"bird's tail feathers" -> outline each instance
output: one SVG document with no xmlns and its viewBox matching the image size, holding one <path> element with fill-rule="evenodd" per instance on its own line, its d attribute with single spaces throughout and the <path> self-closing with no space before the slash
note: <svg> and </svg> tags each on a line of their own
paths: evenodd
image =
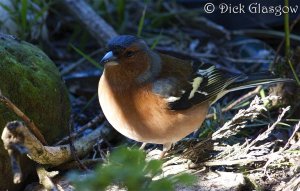
<svg viewBox="0 0 300 191">
<path fill-rule="evenodd" d="M 284 82 L 294 82 L 294 79 L 284 78 L 277 77 L 269 72 L 261 72 L 263 73 L 259 73 L 247 76 L 242 76 L 237 80 L 226 88 L 226 92 L 230 92 L 240 90 L 251 88 L 255 87 L 259 85 L 266 85 L 279 83 Z"/>
</svg>

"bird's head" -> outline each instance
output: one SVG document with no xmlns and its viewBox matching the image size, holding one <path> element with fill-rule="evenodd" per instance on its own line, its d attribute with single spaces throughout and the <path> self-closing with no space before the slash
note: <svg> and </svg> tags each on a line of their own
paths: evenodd
<svg viewBox="0 0 300 191">
<path fill-rule="evenodd" d="M 109 41 L 108 46 L 109 50 L 102 59 L 100 63 L 104 65 L 106 74 L 109 75 L 110 80 L 121 85 L 124 83 L 132 83 L 139 84 L 147 82 L 154 78 L 159 72 L 161 67 L 159 55 L 151 50 L 143 40 L 134 36 L 128 35 L 123 35 L 116 37 Z"/>
</svg>

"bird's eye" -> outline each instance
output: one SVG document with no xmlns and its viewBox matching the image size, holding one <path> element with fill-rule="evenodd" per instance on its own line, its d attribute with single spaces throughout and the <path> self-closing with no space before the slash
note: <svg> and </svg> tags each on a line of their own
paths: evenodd
<svg viewBox="0 0 300 191">
<path fill-rule="evenodd" d="M 126 57 L 132 57 L 133 56 L 135 52 L 133 51 L 127 51 L 125 54 Z"/>
</svg>

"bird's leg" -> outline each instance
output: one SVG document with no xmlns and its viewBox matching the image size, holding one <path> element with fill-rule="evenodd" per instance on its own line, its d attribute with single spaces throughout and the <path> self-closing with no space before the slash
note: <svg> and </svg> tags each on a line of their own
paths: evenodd
<svg viewBox="0 0 300 191">
<path fill-rule="evenodd" d="M 139 149 L 140 150 L 144 150 L 144 149 L 147 144 L 147 143 L 144 142 L 144 144 L 143 142 Z"/>
<path fill-rule="evenodd" d="M 169 151 L 171 149 L 172 143 L 167 143 L 163 144 L 163 149 L 160 155 L 159 159 L 164 159 L 162 158 L 166 155 L 167 151 Z"/>
</svg>

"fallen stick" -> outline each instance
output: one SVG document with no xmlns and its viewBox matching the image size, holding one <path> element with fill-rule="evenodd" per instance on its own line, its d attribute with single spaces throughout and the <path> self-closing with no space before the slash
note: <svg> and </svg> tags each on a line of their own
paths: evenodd
<svg viewBox="0 0 300 191">
<path fill-rule="evenodd" d="M 95 38 L 100 45 L 105 46 L 110 39 L 117 36 L 118 35 L 114 29 L 104 20 L 93 10 L 89 4 L 88 4 L 83 0 L 65 0 L 61 1 L 57 1 L 60 2 L 66 7 L 70 10 L 71 14 L 72 14 L 79 19 L 79 21 L 83 24 L 85 29 L 87 29 L 91 36 Z"/>
<path fill-rule="evenodd" d="M 3 141 L 6 148 L 13 148 L 16 142 L 11 140 L 18 140 L 17 142 L 26 148 L 28 157 L 34 161 L 40 164 L 47 164 L 53 166 L 57 166 L 61 164 L 69 161 L 73 159 L 71 152 L 70 146 L 69 144 L 56 146 L 43 146 L 41 142 L 32 134 L 24 124 L 18 121 L 14 121 L 8 123 L 4 129 L 1 137 Z M 98 138 L 102 135 L 103 130 L 102 125 L 94 130 L 89 134 L 82 137 L 74 141 L 74 147 L 79 157 L 84 155 L 88 153 L 96 142 Z"/>
</svg>

